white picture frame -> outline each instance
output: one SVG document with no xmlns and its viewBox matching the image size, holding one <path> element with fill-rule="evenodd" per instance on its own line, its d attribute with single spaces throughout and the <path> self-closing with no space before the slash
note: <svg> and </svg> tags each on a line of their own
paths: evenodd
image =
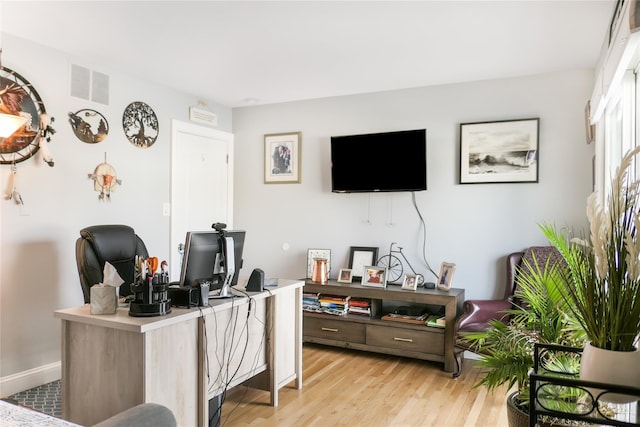
<svg viewBox="0 0 640 427">
<path fill-rule="evenodd" d="M 438 279 L 437 285 L 438 289 L 447 291 L 450 289 L 452 281 L 456 266 L 456 264 L 452 263 L 443 262 L 441 265 L 440 272 Z"/>
<path fill-rule="evenodd" d="M 264 135 L 264 184 L 293 184 L 301 182 L 301 132 L 288 132 L 290 133 L 268 134 Z"/>
<path fill-rule="evenodd" d="M 337 277 L 337 282 L 342 283 L 352 283 L 353 278 L 352 274 L 353 270 L 348 268 L 341 268 L 339 272 L 338 279 Z"/>
<path fill-rule="evenodd" d="M 361 279 L 361 285 L 364 286 L 380 288 L 386 288 L 386 276 L 387 270 L 385 267 L 373 266 L 365 266 L 363 270 L 363 275 Z"/>
<path fill-rule="evenodd" d="M 405 274 L 403 280 L 401 288 L 403 289 L 415 291 L 417 289 L 418 279 L 417 274 Z"/>
</svg>

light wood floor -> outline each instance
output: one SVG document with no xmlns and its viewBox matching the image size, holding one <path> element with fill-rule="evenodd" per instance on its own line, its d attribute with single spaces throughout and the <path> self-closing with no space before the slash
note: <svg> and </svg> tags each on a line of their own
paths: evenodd
<svg viewBox="0 0 640 427">
<path fill-rule="evenodd" d="M 278 408 L 269 407 L 269 393 L 241 386 L 228 391 L 222 410 L 222 427 L 246 425 L 273 426 L 364 426 L 368 427 L 387 426 L 436 426 L 441 427 L 474 426 L 507 426 L 506 409 L 506 387 L 489 394 L 484 387 L 473 389 L 473 384 L 479 379 L 480 369 L 473 367 L 473 360 L 466 360 L 459 380 L 453 380 L 450 373 L 442 372 L 442 363 L 437 363 L 306 343 L 303 347 L 303 388 L 297 391 L 292 385 L 286 386 L 280 390 Z"/>
</svg>

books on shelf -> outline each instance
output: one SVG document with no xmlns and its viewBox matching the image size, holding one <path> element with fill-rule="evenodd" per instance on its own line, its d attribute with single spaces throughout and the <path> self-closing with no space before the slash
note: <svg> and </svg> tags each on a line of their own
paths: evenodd
<svg viewBox="0 0 640 427">
<path fill-rule="evenodd" d="M 350 296 L 342 296 L 314 293 L 303 293 L 303 311 L 340 316 L 345 316 L 348 312 Z"/>
<path fill-rule="evenodd" d="M 446 324 L 445 319 L 445 317 L 440 315 L 433 315 L 428 318 L 426 325 L 432 327 L 445 328 Z"/>
<path fill-rule="evenodd" d="M 371 299 L 356 298 L 352 298 L 349 302 L 348 310 L 348 314 L 353 314 L 367 316 L 371 316 Z"/>
</svg>

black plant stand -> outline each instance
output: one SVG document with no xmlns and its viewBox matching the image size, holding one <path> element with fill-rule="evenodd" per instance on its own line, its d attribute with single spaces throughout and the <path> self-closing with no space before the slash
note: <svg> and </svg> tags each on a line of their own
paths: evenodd
<svg viewBox="0 0 640 427">
<path fill-rule="evenodd" d="M 543 415 L 563 419 L 589 422 L 599 425 L 624 426 L 640 426 L 640 388 L 580 380 L 577 374 L 569 374 L 549 371 L 543 368 L 542 360 L 553 353 L 582 354 L 582 348 L 537 343 L 534 347 L 534 366 L 529 374 L 530 382 L 530 416 L 529 423 L 530 427 L 538 426 L 538 418 Z M 562 407 L 551 407 L 549 399 L 543 395 L 552 387 L 560 387 L 562 386 L 582 390 L 587 398 L 579 403 L 563 402 Z M 628 405 L 625 414 L 626 419 L 622 419 L 618 414 L 608 414 L 601 409 L 601 404 L 605 402 L 606 396 L 613 393 L 627 395 L 632 402 L 617 405 Z"/>
</svg>

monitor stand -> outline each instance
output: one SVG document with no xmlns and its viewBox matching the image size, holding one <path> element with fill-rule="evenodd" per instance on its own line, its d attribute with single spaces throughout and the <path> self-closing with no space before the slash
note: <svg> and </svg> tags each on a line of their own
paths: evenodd
<svg viewBox="0 0 640 427">
<path fill-rule="evenodd" d="M 237 296 L 231 292 L 231 287 L 227 285 L 226 285 L 221 288 L 219 293 L 216 295 L 209 295 L 209 300 L 214 299 L 233 298 Z"/>
<path fill-rule="evenodd" d="M 231 285 L 235 271 L 234 246 L 233 238 L 229 236 L 223 236 L 221 239 L 221 248 L 222 246 L 224 273 L 223 284 L 218 295 L 209 296 L 209 299 L 232 298 L 236 296 L 231 291 Z"/>
</svg>

